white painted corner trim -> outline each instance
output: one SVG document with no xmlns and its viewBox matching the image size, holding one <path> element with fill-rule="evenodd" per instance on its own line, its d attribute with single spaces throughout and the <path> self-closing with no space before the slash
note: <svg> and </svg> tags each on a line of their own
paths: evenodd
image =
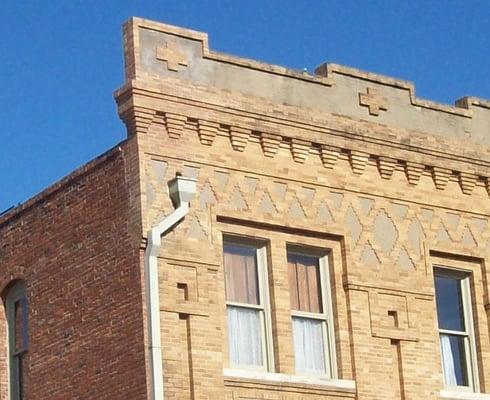
<svg viewBox="0 0 490 400">
<path fill-rule="evenodd" d="M 477 393 L 464 391 L 445 389 L 440 391 L 440 395 L 441 399 L 448 400 L 490 400 L 490 394 Z"/>
<path fill-rule="evenodd" d="M 234 369 L 227 369 L 223 369 L 223 374 L 225 378 L 236 378 L 260 380 L 269 382 L 297 384 L 310 385 L 318 385 L 337 390 L 347 390 L 351 391 L 356 389 L 356 384 L 354 380 L 333 379 L 318 377 L 320 376 L 291 375 L 259 371 Z"/>
<path fill-rule="evenodd" d="M 169 182 L 169 193 L 173 203 L 176 208 L 173 212 L 159 221 L 149 231 L 147 237 L 147 246 L 145 252 L 145 277 L 148 329 L 151 383 L 151 400 L 164 400 L 163 376 L 160 317 L 160 307 L 158 273 L 158 256 L 160 252 L 162 236 L 184 218 L 189 211 L 189 203 L 196 192 L 196 180 L 178 176 Z"/>
</svg>

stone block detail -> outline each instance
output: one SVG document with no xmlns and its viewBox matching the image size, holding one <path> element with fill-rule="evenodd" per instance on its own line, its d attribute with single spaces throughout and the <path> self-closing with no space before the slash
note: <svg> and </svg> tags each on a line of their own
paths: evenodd
<svg viewBox="0 0 490 400">
<path fill-rule="evenodd" d="M 344 194 L 339 192 L 330 192 L 329 197 L 335 207 L 336 210 L 340 209 L 342 205 L 342 202 L 344 198 Z"/>
<path fill-rule="evenodd" d="M 450 178 L 452 174 L 450 170 L 439 167 L 434 167 L 433 170 L 433 178 L 435 186 L 438 189 L 443 190 L 445 189 Z"/>
<path fill-rule="evenodd" d="M 171 41 L 167 41 L 163 47 L 157 47 L 155 56 L 157 60 L 165 62 L 168 70 L 171 71 L 178 72 L 180 66 L 188 66 L 188 61 L 186 55 L 180 50 L 175 42 Z"/>
<path fill-rule="evenodd" d="M 231 206 L 233 210 L 238 211 L 248 210 L 248 206 L 238 186 L 235 186 L 235 188 L 230 200 L 230 206 Z"/>
<path fill-rule="evenodd" d="M 236 126 L 230 126 L 230 138 L 233 149 L 237 151 L 243 152 L 250 138 L 252 130 Z"/>
<path fill-rule="evenodd" d="M 451 237 L 450 237 L 446 227 L 441 223 L 438 228 L 436 235 L 436 240 L 439 242 L 452 242 Z"/>
<path fill-rule="evenodd" d="M 392 177 L 394 169 L 396 168 L 397 162 L 396 160 L 390 158 L 384 157 L 379 157 L 377 161 L 379 161 L 377 163 L 378 169 L 380 174 L 383 179 L 389 179 Z"/>
<path fill-rule="evenodd" d="M 272 192 L 274 196 L 277 201 L 283 201 L 285 197 L 287 189 L 287 184 L 286 184 L 282 182 L 274 182 L 272 186 Z"/>
<path fill-rule="evenodd" d="M 187 120 L 187 116 L 171 113 L 165 113 L 165 120 L 168 136 L 171 138 L 176 139 L 180 138 L 183 129 Z"/>
<path fill-rule="evenodd" d="M 398 239 L 398 233 L 395 225 L 392 220 L 384 210 L 381 210 L 374 220 L 374 224 L 373 229 L 376 245 L 380 247 L 386 255 L 389 255 L 395 243 Z"/>
<path fill-rule="evenodd" d="M 264 156 L 273 158 L 276 154 L 280 144 L 283 138 L 279 135 L 267 133 L 262 132 L 264 133 L 261 133 L 261 145 L 263 150 Z"/>
<path fill-rule="evenodd" d="M 371 267 L 375 267 L 379 266 L 380 262 L 379 258 L 372 246 L 370 242 L 368 241 L 365 245 L 363 249 L 360 257 L 360 261 L 364 266 Z"/>
<path fill-rule="evenodd" d="M 365 216 L 369 214 L 375 203 L 375 202 L 373 199 L 364 197 L 359 197 L 358 199 L 359 207 L 362 212 Z"/>
<path fill-rule="evenodd" d="M 198 120 L 198 132 L 199 138 L 201 143 L 205 145 L 212 145 L 219 129 L 219 123 L 211 121 L 202 120 Z"/>
<path fill-rule="evenodd" d="M 477 244 L 476 241 L 468 226 L 465 226 L 465 227 L 462 234 L 461 241 L 464 245 L 473 247 L 478 245 Z"/>
<path fill-rule="evenodd" d="M 341 151 L 342 150 L 333 146 L 322 144 L 320 148 L 320 155 L 322 162 L 323 166 L 326 168 L 333 168 L 337 162 L 338 159 Z"/>
<path fill-rule="evenodd" d="M 288 215 L 292 218 L 298 219 L 302 219 L 306 218 L 306 215 L 304 210 L 301 205 L 301 204 L 297 198 L 293 198 L 289 207 L 289 213 Z"/>
<path fill-rule="evenodd" d="M 263 195 L 262 199 L 260 201 L 258 208 L 259 212 L 260 212 L 272 215 L 277 214 L 277 209 L 272 200 L 269 193 L 266 190 Z"/>
<path fill-rule="evenodd" d="M 369 88 L 366 89 L 367 93 L 359 93 L 359 103 L 360 105 L 368 108 L 369 114 L 375 116 L 379 116 L 380 111 L 388 111 L 388 103 L 387 99 L 381 96 L 376 89 L 367 87 Z"/>
<path fill-rule="evenodd" d="M 210 184 L 209 180 L 207 180 L 202 189 L 199 195 L 198 199 L 198 203 L 201 209 L 202 208 L 206 208 L 208 205 L 212 205 L 217 203 L 216 195 L 211 185 Z"/>
<path fill-rule="evenodd" d="M 409 308 L 409 304 L 413 302 L 409 299 L 412 295 L 393 291 L 389 292 L 383 292 L 378 289 L 371 289 L 369 295 L 369 304 L 371 324 L 371 332 L 374 337 L 387 338 L 395 340 L 412 341 L 419 341 L 418 329 L 413 325 L 416 319 L 416 315 L 412 315 L 417 311 Z"/>
<path fill-rule="evenodd" d="M 331 212 L 327 204 L 322 202 L 318 208 L 318 211 L 316 217 L 317 220 L 321 223 L 330 223 L 334 222 L 334 220 Z"/>
<path fill-rule="evenodd" d="M 208 235 L 207 234 L 201 222 L 198 217 L 194 217 L 196 218 L 193 218 L 190 224 L 188 229 L 187 234 L 189 238 L 193 238 L 199 240 L 206 240 Z"/>
<path fill-rule="evenodd" d="M 397 260 L 397 265 L 401 270 L 410 271 L 415 269 L 415 265 L 409 255 L 405 248 L 402 247 L 399 253 Z"/>
<path fill-rule="evenodd" d="M 346 213 L 345 218 L 345 223 L 351 239 L 352 246 L 356 245 L 362 232 L 363 227 L 357 215 L 352 207 L 349 207 Z"/>
<path fill-rule="evenodd" d="M 351 164 L 352 169 L 355 174 L 362 175 L 364 171 L 367 164 L 369 158 L 369 154 L 357 151 L 351 150 L 353 151 L 350 151 L 349 159 Z"/>
<path fill-rule="evenodd" d="M 218 184 L 219 190 L 220 190 L 224 191 L 229 181 L 230 177 L 230 173 L 228 172 L 217 170 L 214 172 L 215 178 Z"/>
<path fill-rule="evenodd" d="M 291 150 L 294 161 L 300 163 L 304 163 L 307 157 L 308 157 L 309 149 L 312 143 L 298 139 L 293 138 L 291 142 Z"/>
</svg>

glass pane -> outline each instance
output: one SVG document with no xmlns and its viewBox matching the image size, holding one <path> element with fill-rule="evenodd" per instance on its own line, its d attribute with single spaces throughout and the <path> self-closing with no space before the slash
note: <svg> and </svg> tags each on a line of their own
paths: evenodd
<svg viewBox="0 0 490 400">
<path fill-rule="evenodd" d="M 292 253 L 288 253 L 288 261 L 291 301 L 291 309 L 296 310 L 317 313 L 323 312 L 322 308 L 320 278 L 319 259 L 316 257 Z"/>
<path fill-rule="evenodd" d="M 468 377 L 468 371 L 466 363 L 466 359 L 465 342 L 466 338 L 462 336 L 441 334 L 440 336 L 442 364 L 443 368 L 444 381 L 447 386 L 469 386 Z"/>
<path fill-rule="evenodd" d="M 298 281 L 298 274 L 297 267 L 296 263 L 291 262 L 288 254 L 288 268 L 289 282 L 290 292 L 291 310 L 299 310 L 300 308 L 299 294 Z"/>
<path fill-rule="evenodd" d="M 224 244 L 224 251 L 225 280 L 226 292 L 226 300 L 235 302 L 258 305 L 260 302 L 258 284 L 257 257 L 256 258 L 257 251 L 256 247 L 232 244 Z"/>
<path fill-rule="evenodd" d="M 295 354 L 295 363 L 297 372 L 322 373 L 326 373 L 325 358 L 324 341 L 323 326 L 324 322 L 317 320 L 294 317 L 293 320 L 293 334 Z"/>
<path fill-rule="evenodd" d="M 230 364 L 239 365 L 262 366 L 264 363 L 263 358 L 262 335 L 263 334 L 261 325 L 260 316 L 261 311 L 239 307 L 227 306 L 228 322 Z"/>
<path fill-rule="evenodd" d="M 14 352 L 17 353 L 21 351 L 26 350 L 27 344 L 27 302 L 25 298 L 23 298 L 15 302 L 14 307 Z"/>
<path fill-rule="evenodd" d="M 436 297 L 439 328 L 444 329 L 458 331 L 465 331 L 464 316 L 461 291 L 461 280 L 456 278 L 436 275 L 435 280 Z"/>
</svg>

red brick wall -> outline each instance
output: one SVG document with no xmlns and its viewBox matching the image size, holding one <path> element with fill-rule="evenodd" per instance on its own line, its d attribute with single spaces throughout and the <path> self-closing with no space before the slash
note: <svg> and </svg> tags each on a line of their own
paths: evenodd
<svg viewBox="0 0 490 400">
<path fill-rule="evenodd" d="M 60 182 L 0 219 L 0 291 L 14 278 L 25 278 L 29 303 L 30 348 L 27 356 L 25 373 L 26 399 L 146 399 L 146 387 L 144 332 L 139 241 L 140 228 L 135 191 L 139 192 L 134 175 L 137 171 L 137 154 L 131 150 L 133 143 L 126 142 L 71 174 Z M 6 397 L 4 379 L 0 378 L 0 395 L 2 400 Z M 0 351 L 5 347 L 0 342 Z"/>
</svg>

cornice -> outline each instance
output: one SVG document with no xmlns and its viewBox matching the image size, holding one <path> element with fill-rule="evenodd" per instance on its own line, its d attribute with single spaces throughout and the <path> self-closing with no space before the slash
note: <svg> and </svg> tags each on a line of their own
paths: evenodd
<svg viewBox="0 0 490 400">
<path fill-rule="evenodd" d="M 119 106 L 120 115 L 136 103 L 125 100 L 133 95 L 139 97 L 142 109 L 147 108 L 149 113 L 155 112 L 153 103 L 142 101 L 144 98 L 174 103 L 176 109 L 203 108 L 208 115 L 210 111 L 221 113 L 224 120 L 236 121 L 240 117 L 242 125 L 247 125 L 254 129 L 259 122 L 269 126 L 270 131 L 284 130 L 295 131 L 299 139 L 318 141 L 326 140 L 316 136 L 330 135 L 356 141 L 362 142 L 361 149 L 365 147 L 365 142 L 385 146 L 388 150 L 397 149 L 411 152 L 414 160 L 424 156 L 434 156 L 442 159 L 472 164 L 474 168 L 484 167 L 482 173 L 487 173 L 487 169 L 490 165 L 490 160 L 486 160 L 481 145 L 453 138 L 433 137 L 430 133 L 399 128 L 369 121 L 360 120 L 316 110 L 305 109 L 293 106 L 268 102 L 261 98 L 242 97 L 236 93 L 232 94 L 193 85 L 188 87 L 182 82 L 169 80 L 165 83 L 160 80 L 150 81 L 141 81 L 133 80 L 114 92 L 114 96 Z M 223 103 L 223 98 L 227 98 L 227 104 Z M 200 91 L 205 90 L 205 97 Z M 137 118 L 144 118 L 141 113 Z M 180 88 L 175 88 L 177 82 Z M 293 136 L 290 132 L 287 136 Z"/>
<path fill-rule="evenodd" d="M 240 152 L 247 151 L 247 142 L 254 141 L 260 143 L 265 157 L 273 159 L 279 147 L 288 148 L 295 163 L 303 164 L 308 157 L 319 157 L 326 169 L 333 168 L 339 158 L 347 158 L 355 175 L 362 176 L 368 162 L 376 162 L 381 179 L 391 181 L 394 170 L 402 170 L 411 186 L 417 186 L 422 175 L 430 175 L 433 180 L 435 190 L 444 191 L 449 181 L 457 181 L 464 195 L 471 195 L 476 186 L 484 186 L 490 193 L 490 163 L 476 156 L 472 158 L 442 150 L 446 144 L 447 148 L 457 148 L 455 143 L 443 138 L 438 149 L 413 144 L 404 138 L 427 137 L 423 132 L 405 132 L 401 134 L 385 126 L 361 121 L 349 120 L 342 116 L 315 115 L 315 120 L 311 116 L 308 120 L 300 118 L 300 109 L 288 114 L 288 106 L 276 105 L 275 112 L 261 113 L 242 108 L 236 108 L 193 99 L 188 96 L 182 97 L 161 86 L 150 89 L 149 84 L 132 81 L 115 93 L 120 115 L 127 126 L 129 134 L 145 134 L 151 124 L 155 123 L 164 126 L 169 136 L 175 139 L 179 138 L 185 126 L 191 126 L 196 132 L 203 146 L 212 146 L 217 135 L 228 137 L 234 150 Z M 335 127 L 337 121 L 343 121 L 342 129 Z M 375 133 L 379 128 L 384 137 Z"/>
</svg>

